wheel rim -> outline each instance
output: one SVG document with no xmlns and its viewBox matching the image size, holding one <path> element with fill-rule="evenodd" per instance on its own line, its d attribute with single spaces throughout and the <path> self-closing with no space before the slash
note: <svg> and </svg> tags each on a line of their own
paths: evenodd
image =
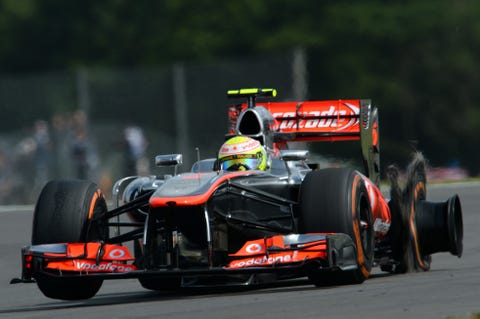
<svg viewBox="0 0 480 319">
<path fill-rule="evenodd" d="M 417 206 L 421 200 L 426 200 L 426 189 L 424 180 L 420 180 L 416 182 L 410 205 L 411 208 L 409 218 L 409 224 L 412 240 L 413 250 L 414 256 L 416 260 L 419 267 L 424 270 L 428 270 L 430 267 L 431 259 L 431 255 L 424 255 L 421 250 L 419 245 L 418 238 L 417 230 L 415 222 L 415 213 L 417 210 Z"/>
<path fill-rule="evenodd" d="M 361 241 L 362 249 L 364 253 L 364 257 L 369 260 L 371 256 L 372 246 L 372 240 L 371 240 L 373 233 L 372 220 L 368 200 L 367 201 L 364 195 L 359 202 L 359 208 L 358 206 L 359 215 L 360 237 Z"/>
</svg>

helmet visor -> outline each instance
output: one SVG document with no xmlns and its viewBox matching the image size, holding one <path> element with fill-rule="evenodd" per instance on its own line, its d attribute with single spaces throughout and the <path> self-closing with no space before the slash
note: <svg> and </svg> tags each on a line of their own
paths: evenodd
<svg viewBox="0 0 480 319">
<path fill-rule="evenodd" d="M 230 171 L 253 170 L 257 169 L 259 163 L 259 159 L 253 154 L 240 154 L 238 155 L 234 155 L 226 157 L 221 160 L 220 167 L 223 170 Z"/>
</svg>

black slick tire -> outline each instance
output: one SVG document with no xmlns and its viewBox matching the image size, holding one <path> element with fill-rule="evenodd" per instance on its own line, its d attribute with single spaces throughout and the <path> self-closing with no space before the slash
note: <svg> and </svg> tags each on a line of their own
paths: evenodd
<svg viewBox="0 0 480 319">
<path fill-rule="evenodd" d="M 337 284 L 356 284 L 361 283 L 369 277 L 372 268 L 374 247 L 373 219 L 368 195 L 363 176 L 353 169 L 347 168 L 333 168 L 309 172 L 302 183 L 299 196 L 300 207 L 299 222 L 299 233 L 343 233 L 349 235 L 355 244 L 357 249 L 356 261 L 358 268 L 353 270 L 325 272 L 324 270 L 313 269 L 307 273 L 310 280 L 318 286 Z"/>
<path fill-rule="evenodd" d="M 48 182 L 41 192 L 35 207 L 32 231 L 32 245 L 59 243 L 73 243 L 105 240 L 108 236 L 108 227 L 103 225 L 101 217 L 106 213 L 107 209 L 106 203 L 102 193 L 96 184 L 90 182 L 77 180 L 61 180 Z M 55 299 L 71 300 L 86 299 L 93 297 L 101 287 L 103 280 L 88 278 L 70 278 L 54 277 L 47 275 L 39 275 L 36 279 L 39 288 L 45 296 Z"/>
</svg>

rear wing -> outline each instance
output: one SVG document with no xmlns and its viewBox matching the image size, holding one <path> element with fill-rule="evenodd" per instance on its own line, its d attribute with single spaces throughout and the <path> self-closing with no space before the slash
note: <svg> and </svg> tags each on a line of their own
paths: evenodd
<svg viewBox="0 0 480 319">
<path fill-rule="evenodd" d="M 370 99 L 362 99 L 286 102 L 256 101 L 256 98 L 275 97 L 277 92 L 273 89 L 244 89 L 240 90 L 231 90 L 226 94 L 231 98 L 248 98 L 247 103 L 238 104 L 229 106 L 228 136 L 235 135 L 246 135 L 257 139 L 268 147 L 283 149 L 287 142 L 308 141 L 343 141 L 360 140 L 363 159 L 369 178 L 377 184 L 379 183 L 379 149 L 378 116 L 377 108 L 373 107 Z"/>
</svg>

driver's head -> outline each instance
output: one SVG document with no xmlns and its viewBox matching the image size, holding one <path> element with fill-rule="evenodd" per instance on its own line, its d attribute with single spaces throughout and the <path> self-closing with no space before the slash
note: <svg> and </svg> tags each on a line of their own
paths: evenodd
<svg viewBox="0 0 480 319">
<path fill-rule="evenodd" d="M 220 149 L 218 156 L 218 162 L 220 169 L 228 171 L 253 170 L 266 170 L 267 166 L 267 156 L 264 148 L 259 141 L 245 136 L 236 136 L 227 140 Z"/>
</svg>

